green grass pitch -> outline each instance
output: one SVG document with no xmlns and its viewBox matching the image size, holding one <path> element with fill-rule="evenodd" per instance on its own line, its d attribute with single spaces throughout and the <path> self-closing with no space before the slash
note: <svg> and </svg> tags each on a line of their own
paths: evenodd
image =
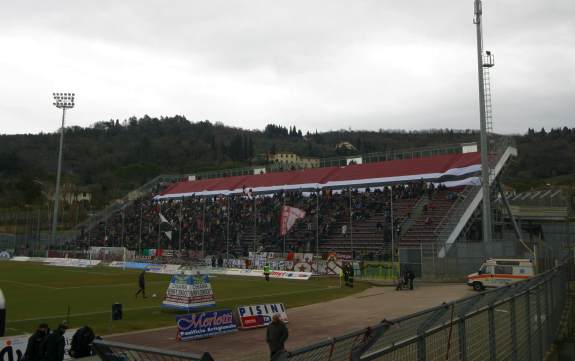
<svg viewBox="0 0 575 361">
<path fill-rule="evenodd" d="M 170 275 L 146 274 L 148 299 L 136 298 L 138 271 L 134 271 L 99 267 L 88 269 L 57 267 L 39 264 L 4 261 L 0 263 L 0 286 L 6 298 L 7 308 L 7 335 L 13 335 L 33 332 L 39 323 L 46 322 L 53 328 L 60 322 L 68 317 L 71 329 L 89 324 L 100 335 L 148 329 L 175 325 L 175 318 L 177 311 L 161 309 L 160 305 L 169 283 Z M 367 283 L 357 282 L 353 289 L 339 287 L 338 278 L 321 278 L 313 277 L 309 281 L 272 279 L 268 284 L 263 278 L 213 276 L 211 280 L 216 300 L 216 306 L 208 309 L 234 308 L 238 305 L 265 303 L 284 303 L 288 309 L 298 306 L 325 301 L 349 295 L 369 287 Z M 124 318 L 119 321 L 111 321 L 111 305 L 117 302 L 123 304 Z M 157 298 L 149 297 L 155 293 Z"/>
</svg>

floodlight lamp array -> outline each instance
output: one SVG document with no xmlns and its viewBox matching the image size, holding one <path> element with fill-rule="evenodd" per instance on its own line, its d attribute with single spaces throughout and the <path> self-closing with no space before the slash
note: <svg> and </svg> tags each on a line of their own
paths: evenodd
<svg viewBox="0 0 575 361">
<path fill-rule="evenodd" d="M 73 93 L 53 93 L 54 101 L 53 105 L 59 108 L 67 109 L 75 107 L 74 106 L 74 102 L 75 94 Z"/>
</svg>

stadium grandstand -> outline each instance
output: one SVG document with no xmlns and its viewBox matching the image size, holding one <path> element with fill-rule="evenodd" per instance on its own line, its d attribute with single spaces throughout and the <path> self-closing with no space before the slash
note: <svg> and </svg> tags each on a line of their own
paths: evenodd
<svg viewBox="0 0 575 361">
<path fill-rule="evenodd" d="M 370 161 L 368 157 L 356 157 L 345 165 L 279 172 L 271 172 L 255 167 L 250 174 L 231 175 L 234 171 L 223 172 L 224 176 L 209 177 L 197 175 L 158 178 L 79 226 L 77 235 L 51 247 L 67 251 L 87 249 L 94 246 L 125 247 L 142 256 L 154 255 L 163 259 L 223 254 L 226 258 L 247 256 L 252 252 L 311 252 L 317 255 L 331 252 L 346 253 L 363 259 L 388 260 L 405 251 L 404 260 L 415 257 L 408 255 L 412 247 L 430 257 L 444 257 L 457 239 L 466 237 L 477 214 L 482 195 L 479 176 L 481 169 L 480 156 L 475 145 L 448 146 L 435 154 L 415 150 L 385 161 Z M 507 161 L 517 151 L 502 137 L 491 153 L 492 182 L 496 182 Z M 298 221 L 283 238 L 280 234 L 279 221 L 281 208 L 285 205 L 303 210 L 306 216 Z"/>
</svg>

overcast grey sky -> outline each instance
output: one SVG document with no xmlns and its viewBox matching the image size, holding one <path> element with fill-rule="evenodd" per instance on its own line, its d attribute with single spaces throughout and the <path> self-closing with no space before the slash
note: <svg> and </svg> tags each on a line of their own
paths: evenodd
<svg viewBox="0 0 575 361">
<path fill-rule="evenodd" d="M 76 108 L 69 112 L 68 124 L 86 126 L 102 120 L 148 115 L 153 116 L 181 114 L 193 121 L 208 119 L 246 128 L 262 128 L 270 122 L 296 126 L 305 130 L 364 129 L 479 128 L 473 0 L 350 1 L 276 0 L 124 0 L 0 1 L 0 133 L 32 133 L 58 130 L 60 112 L 52 106 L 51 92 L 77 92 Z M 494 52 L 497 64 L 491 73 L 495 131 L 502 133 L 525 132 L 528 127 L 575 126 L 575 0 L 484 0 L 484 47 Z"/>
</svg>

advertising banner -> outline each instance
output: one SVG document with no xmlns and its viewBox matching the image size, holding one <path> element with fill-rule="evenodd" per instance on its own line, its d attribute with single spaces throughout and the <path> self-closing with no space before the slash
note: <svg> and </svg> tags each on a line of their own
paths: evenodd
<svg viewBox="0 0 575 361">
<path fill-rule="evenodd" d="M 216 274 L 234 276 L 264 277 L 263 270 L 253 269 L 238 269 L 234 268 L 220 269 L 214 268 L 216 269 L 206 269 L 211 274 Z M 309 272 L 280 271 L 279 271 L 273 270 L 270 274 L 270 278 L 292 279 L 297 280 L 309 280 L 313 273 Z"/>
<path fill-rule="evenodd" d="M 162 267 L 159 265 L 153 265 L 148 263 L 134 262 L 112 261 L 109 265 L 109 267 L 116 268 L 134 269 L 137 270 L 148 270 L 150 267 L 155 266 Z"/>
<path fill-rule="evenodd" d="M 46 263 L 51 266 L 68 267 L 86 268 L 96 266 L 102 262 L 99 260 L 75 259 L 76 258 L 53 258 L 51 259 L 47 259 Z"/>
<path fill-rule="evenodd" d="M 154 265 L 150 264 L 146 269 L 148 272 L 152 273 L 165 274 L 169 274 L 174 275 L 180 273 L 180 271 L 181 265 L 171 264 L 158 265 Z"/>
<path fill-rule="evenodd" d="M 207 275 L 199 275 L 197 276 L 181 274 L 179 275 L 173 275 L 168 288 L 163 302 L 162 307 L 188 310 L 201 307 L 215 306 L 215 301 L 213 291 Z"/>
<path fill-rule="evenodd" d="M 249 329 L 268 326 L 271 323 L 273 314 L 279 314 L 282 320 L 287 323 L 288 322 L 286 309 L 282 303 L 275 304 L 265 304 L 245 306 L 237 306 L 237 312 L 239 323 L 241 329 Z"/>
<path fill-rule="evenodd" d="M 135 255 L 135 251 L 127 249 L 123 247 L 90 247 L 89 253 L 91 259 L 96 259 L 108 261 L 120 261 L 126 259 L 132 259 Z"/>
<path fill-rule="evenodd" d="M 183 341 L 204 338 L 226 333 L 233 332 L 237 330 L 236 324 L 234 323 L 232 311 L 228 309 L 215 311 L 194 313 L 192 314 L 177 316 L 176 318 L 178 331 L 177 338 L 178 340 Z"/>
<path fill-rule="evenodd" d="M 28 340 L 31 335 L 26 335 L 12 336 L 4 337 L 0 337 L 0 361 L 17 361 L 21 360 L 25 352 L 27 345 Z M 67 354 L 71 346 L 72 338 L 77 329 L 70 329 L 65 332 L 64 336 L 65 340 L 65 349 L 64 360 L 72 360 L 74 359 Z"/>
</svg>

